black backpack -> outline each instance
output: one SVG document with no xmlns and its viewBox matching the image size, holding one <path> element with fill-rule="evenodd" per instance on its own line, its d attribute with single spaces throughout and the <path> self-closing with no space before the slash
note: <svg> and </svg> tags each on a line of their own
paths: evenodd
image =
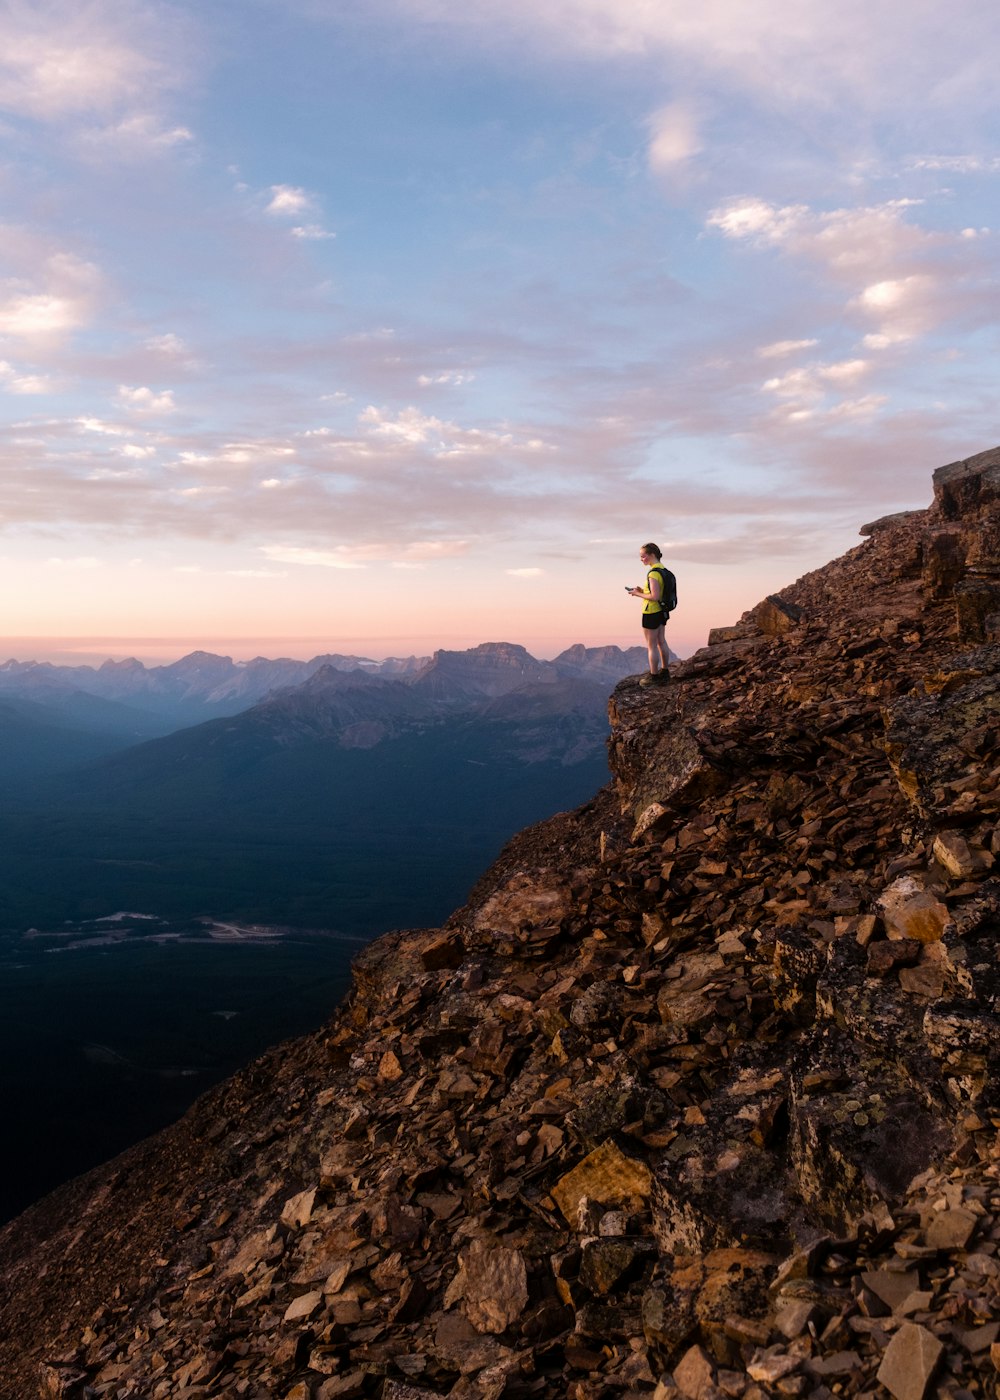
<svg viewBox="0 0 1000 1400">
<path fill-rule="evenodd" d="M 675 575 L 665 566 L 658 564 L 652 568 L 661 575 L 661 604 L 668 618 L 677 605 L 677 588 Z"/>
</svg>

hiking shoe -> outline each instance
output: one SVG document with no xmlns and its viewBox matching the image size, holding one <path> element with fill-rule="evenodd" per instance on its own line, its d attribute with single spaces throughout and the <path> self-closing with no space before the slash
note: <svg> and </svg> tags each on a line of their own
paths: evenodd
<svg viewBox="0 0 1000 1400">
<path fill-rule="evenodd" d="M 669 680 L 669 674 L 665 669 L 655 673 L 648 673 L 642 676 L 639 683 L 642 687 L 661 685 Z"/>
</svg>

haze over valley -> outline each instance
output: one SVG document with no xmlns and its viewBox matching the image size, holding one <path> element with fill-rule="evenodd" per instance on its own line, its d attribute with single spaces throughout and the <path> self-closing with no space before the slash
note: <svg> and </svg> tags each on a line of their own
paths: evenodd
<svg viewBox="0 0 1000 1400">
<path fill-rule="evenodd" d="M 34 1147 L 6 1168 L 2 1206 L 9 1214 L 49 1187 L 177 1116 L 196 1093 L 275 1041 L 322 1021 L 345 987 L 348 962 L 365 941 L 389 928 L 438 923 L 455 907 L 511 835 L 530 823 L 585 801 L 606 782 L 607 697 L 616 680 L 644 666 L 645 650 L 572 646 L 551 661 L 538 661 L 519 645 L 489 642 L 471 650 L 379 662 L 339 655 L 300 661 L 258 659 L 244 665 L 203 652 L 157 668 L 134 661 L 81 668 L 9 660 L 0 670 L 0 956 L 5 994 L 0 1077 L 12 1124 Z"/>
</svg>

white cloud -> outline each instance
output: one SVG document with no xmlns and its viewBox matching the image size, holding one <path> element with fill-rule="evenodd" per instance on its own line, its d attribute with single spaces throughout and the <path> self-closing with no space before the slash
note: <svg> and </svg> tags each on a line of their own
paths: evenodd
<svg viewBox="0 0 1000 1400">
<path fill-rule="evenodd" d="M 78 322 L 73 305 L 64 298 L 48 294 L 13 295 L 0 305 L 0 333 L 16 336 L 28 337 L 43 336 L 62 333 L 74 327 Z"/>
<path fill-rule="evenodd" d="M 939 5 L 898 0 L 843 0 L 835 6 L 824 0 L 800 0 L 792 10 L 781 0 L 698 0 L 660 0 L 644 4 L 622 4 L 620 0 L 503 0 L 395 0 L 393 6 L 427 23 L 471 32 L 477 40 L 483 31 L 504 40 L 519 53 L 545 51 L 584 56 L 605 67 L 617 59 L 649 67 L 669 81 L 703 85 L 715 81 L 760 97 L 769 107 L 798 105 L 836 113 L 840 121 L 855 111 L 897 111 L 902 100 L 919 103 L 923 112 L 955 101 L 956 92 L 967 102 L 992 93 L 996 14 L 988 0 L 975 0 L 962 8 L 960 24 L 943 25 Z"/>
<path fill-rule="evenodd" d="M 291 232 L 294 237 L 306 241 L 317 241 L 335 238 L 337 234 L 324 228 L 318 224 L 313 223 L 306 225 L 296 226 L 292 228 Z"/>
<path fill-rule="evenodd" d="M 719 230 L 724 236 L 815 264 L 831 287 L 846 293 L 845 308 L 869 327 L 862 341 L 867 350 L 885 349 L 916 339 L 952 317 L 980 308 L 983 317 L 992 299 L 993 273 L 986 248 L 974 260 L 969 251 L 970 240 L 962 233 L 925 229 L 908 217 L 920 201 L 899 199 L 875 206 L 816 211 L 802 205 L 777 207 L 757 198 L 729 201 L 709 215 L 708 226 Z"/>
<path fill-rule="evenodd" d="M 792 205 L 776 207 L 759 198 L 734 199 L 710 214 L 707 221 L 709 227 L 718 229 L 727 237 L 753 239 L 765 243 L 781 243 L 810 211 L 806 205 Z"/>
<path fill-rule="evenodd" d="M 937 317 L 934 305 L 938 288 L 937 280 L 926 274 L 915 274 L 904 278 L 888 279 L 865 287 L 856 300 L 856 305 L 878 322 L 878 330 L 865 335 L 864 342 L 869 349 L 884 349 L 916 338 L 932 327 Z"/>
<path fill-rule="evenodd" d="M 269 197 L 263 211 L 272 217 L 298 219 L 305 215 L 315 215 L 318 201 L 314 194 L 301 187 L 283 184 L 271 185 L 267 192 Z M 297 223 L 290 230 L 292 236 L 301 241 L 319 241 L 332 239 L 337 235 L 314 218 L 308 222 Z"/>
<path fill-rule="evenodd" d="M 843 360 L 838 364 L 810 364 L 766 380 L 762 387 L 769 393 L 776 393 L 784 398 L 822 398 L 828 385 L 849 384 L 860 378 L 868 369 L 868 360 Z"/>
<path fill-rule="evenodd" d="M 110 154 L 124 160 L 144 159 L 189 145 L 194 141 L 194 135 L 188 127 L 167 125 L 157 117 L 148 113 L 137 113 L 112 124 L 94 128 L 81 134 L 82 152 L 103 156 Z"/>
<path fill-rule="evenodd" d="M 267 545 L 261 547 L 266 557 L 276 562 L 341 569 L 357 569 L 365 566 L 350 556 L 347 550 L 325 551 L 303 546 L 277 545 Z"/>
<path fill-rule="evenodd" d="M 544 569 L 536 567 L 525 567 L 523 568 L 511 568 L 504 571 L 508 574 L 514 577 L 525 579 L 534 579 L 542 576 L 546 573 Z"/>
<path fill-rule="evenodd" d="M 816 211 L 803 204 L 775 206 L 757 197 L 733 199 L 709 213 L 707 224 L 730 239 L 749 241 L 765 247 L 774 247 L 818 263 L 842 279 L 856 280 L 875 269 L 893 267 L 902 259 L 928 253 L 941 239 L 906 221 L 905 211 L 920 202 L 904 198 L 875 206 Z"/>
<path fill-rule="evenodd" d="M 416 408 L 411 406 L 399 412 L 395 418 L 391 418 L 373 405 L 368 405 L 359 416 L 359 422 L 369 428 L 374 434 L 412 444 L 424 444 L 432 437 L 441 440 L 449 425 L 435 417 L 423 414 Z"/>
<path fill-rule="evenodd" d="M 871 394 L 854 399 L 844 400 L 827 410 L 827 417 L 831 419 L 843 418 L 852 419 L 867 419 L 873 417 L 877 412 L 887 401 L 887 395 Z"/>
<path fill-rule="evenodd" d="M 131 101 L 148 102 L 151 94 L 162 92 L 173 84 L 179 34 L 176 18 L 142 3 L 128 4 L 107 0 L 82 5 L 74 0 L 11 0 L 0 15 L 0 109 L 44 120 L 57 120 L 83 113 L 112 111 Z"/>
<path fill-rule="evenodd" d="M 853 382 L 866 373 L 870 366 L 870 362 L 864 359 L 857 358 L 819 366 L 817 372 L 821 379 L 837 384 Z"/>
<path fill-rule="evenodd" d="M 188 348 L 182 338 L 172 333 L 167 333 L 151 337 L 145 341 L 146 348 L 171 357 L 181 357 L 187 353 Z"/>
<path fill-rule="evenodd" d="M 459 386 L 474 381 L 476 376 L 473 372 L 464 370 L 447 370 L 434 375 L 420 374 L 417 381 L 421 387 L 428 387 L 436 385 Z"/>
<path fill-rule="evenodd" d="M 118 398 L 122 405 L 130 411 L 140 415 L 153 415 L 173 412 L 176 408 L 172 390 L 155 391 L 147 386 L 132 387 L 121 384 L 118 389 Z"/>
<path fill-rule="evenodd" d="M 313 198 L 303 188 L 286 185 L 272 185 L 270 189 L 271 198 L 264 212 L 277 216 L 297 216 L 310 211 L 313 206 Z"/>
<path fill-rule="evenodd" d="M 814 427 L 846 421 L 863 421 L 872 419 L 888 400 L 885 395 L 871 394 L 852 399 L 841 400 L 832 404 L 798 405 L 790 403 L 782 406 L 777 416 L 788 424 L 808 423 Z"/>
<path fill-rule="evenodd" d="M 374 437 L 399 445 L 426 448 L 438 460 L 512 451 L 534 454 L 547 450 L 549 445 L 541 437 L 519 438 L 511 431 L 462 427 L 454 422 L 427 415 L 412 405 L 393 415 L 370 404 L 359 416 L 358 422 Z"/>
<path fill-rule="evenodd" d="M 884 402 L 884 397 L 873 395 L 850 399 L 837 399 L 836 395 L 861 380 L 871 369 L 871 361 L 857 358 L 826 364 L 816 362 L 789 370 L 764 382 L 761 389 L 781 401 L 776 413 L 782 420 L 795 423 L 820 417 L 831 419 L 847 417 L 855 418 L 870 415 Z"/>
<path fill-rule="evenodd" d="M 130 443 L 123 446 L 120 450 L 123 456 L 136 460 L 144 460 L 155 456 L 157 449 L 152 446 L 146 446 Z"/>
<path fill-rule="evenodd" d="M 907 285 L 915 279 L 904 279 L 888 280 L 866 287 L 859 298 L 866 307 L 880 312 L 897 308 L 906 297 Z"/>
<path fill-rule="evenodd" d="M 84 432 L 90 432 L 108 436 L 125 436 L 129 430 L 121 425 L 114 424 L 92 417 L 82 417 L 75 420 L 77 426 Z"/>
<path fill-rule="evenodd" d="M 10 393 L 20 395 L 34 395 L 50 393 L 54 390 L 52 381 L 44 376 L 20 373 L 12 365 L 5 361 L 0 361 L 0 384 Z"/>
<path fill-rule="evenodd" d="M 994 173 L 1000 169 L 1000 157 L 986 157 L 975 155 L 929 155 L 921 157 L 914 157 L 907 164 L 908 170 L 925 170 L 958 174 Z"/>
<path fill-rule="evenodd" d="M 784 358 L 801 350 L 812 348 L 818 344 L 817 339 L 801 339 L 799 340 L 783 340 L 771 343 L 757 348 L 756 353 L 759 358 L 769 359 L 774 358 Z"/>
<path fill-rule="evenodd" d="M 660 109 L 650 117 L 647 124 L 650 132 L 648 155 L 650 167 L 655 174 L 670 174 L 682 167 L 702 149 L 696 117 L 692 106 L 686 102 L 674 102 Z"/>
<path fill-rule="evenodd" d="M 60 340 L 89 320 L 101 275 L 96 267 L 71 253 L 55 252 L 39 258 L 36 267 L 25 275 L 0 281 L 0 333 L 23 339 L 47 342 Z"/>
<path fill-rule="evenodd" d="M 464 540 L 418 540 L 406 544 L 392 545 L 385 541 L 341 546 L 333 550 L 324 550 L 303 546 L 281 545 L 266 545 L 261 547 L 263 553 L 274 562 L 339 569 L 357 569 L 366 567 L 369 563 L 417 566 L 437 560 L 462 556 L 468 552 L 468 542 Z"/>
</svg>

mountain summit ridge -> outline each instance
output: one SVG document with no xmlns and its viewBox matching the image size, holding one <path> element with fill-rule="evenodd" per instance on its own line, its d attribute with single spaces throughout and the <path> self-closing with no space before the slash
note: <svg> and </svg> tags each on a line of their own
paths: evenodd
<svg viewBox="0 0 1000 1400">
<path fill-rule="evenodd" d="M 613 782 L 584 806 L 519 834 L 443 928 L 388 933 L 357 958 L 352 994 L 323 1031 L 275 1050 L 203 1099 L 176 1126 L 42 1201 L 0 1233 L 0 1381 L 5 1398 L 229 1396 L 268 1400 L 572 1397 L 576 1400 L 766 1400 L 772 1396 L 893 1395 L 898 1400 L 989 1394 L 1000 1368 L 1000 1152 L 1000 878 L 1000 448 L 935 472 L 933 505 L 866 525 L 865 543 L 749 610 L 652 693 L 624 680 L 611 697 Z"/>
<path fill-rule="evenodd" d="M 438 675 L 445 693 L 453 689 L 464 674 L 476 694 L 491 691 L 485 677 L 493 676 L 493 686 L 512 687 L 530 680 L 577 674 L 613 682 L 644 663 L 644 648 L 590 647 L 577 643 L 550 661 L 538 661 L 519 643 L 485 642 L 463 651 L 438 650 L 430 657 L 388 658 L 380 662 L 367 657 L 321 653 L 308 660 L 258 657 L 239 663 L 229 657 L 198 649 L 168 664 L 149 667 L 135 657 L 105 661 L 99 666 L 12 660 L 0 664 L 0 695 L 63 701 L 74 694 L 84 694 L 115 702 L 126 702 L 187 724 L 219 715 L 238 713 L 284 689 L 306 684 L 318 674 L 333 673 L 406 681 L 432 690 Z"/>
</svg>

